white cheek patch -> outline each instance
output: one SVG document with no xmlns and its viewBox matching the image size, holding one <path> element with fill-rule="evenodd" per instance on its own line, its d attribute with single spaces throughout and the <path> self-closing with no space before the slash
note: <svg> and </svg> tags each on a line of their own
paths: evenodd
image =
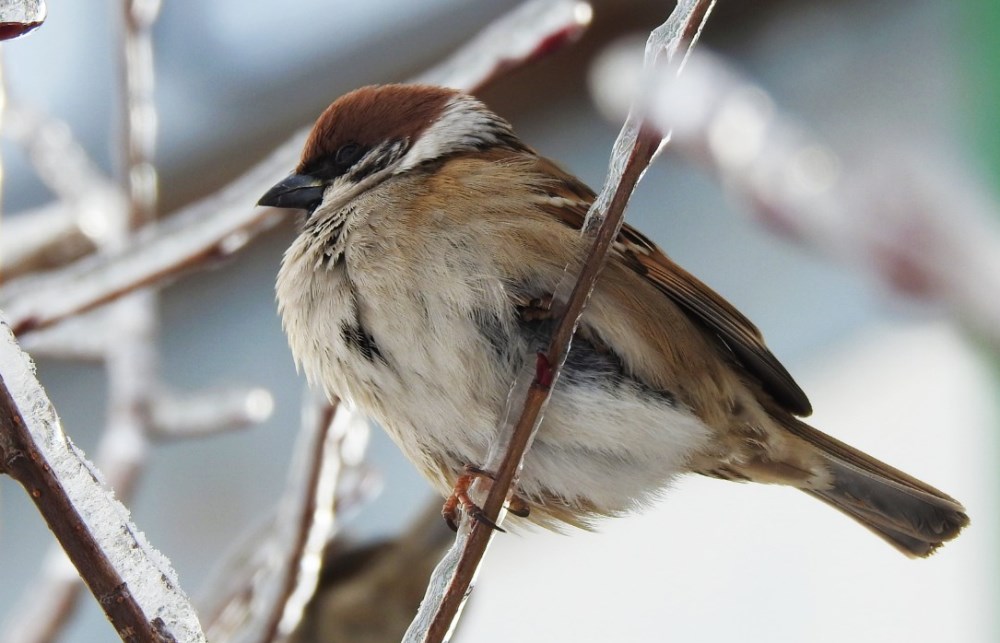
<svg viewBox="0 0 1000 643">
<path fill-rule="evenodd" d="M 438 119 L 422 133 L 414 144 L 402 159 L 395 172 L 402 173 L 424 162 L 440 158 L 451 153 L 490 145 L 499 141 L 498 134 L 513 135 L 508 123 L 488 110 L 473 98 L 465 96 L 457 96 L 449 102 Z"/>
</svg>

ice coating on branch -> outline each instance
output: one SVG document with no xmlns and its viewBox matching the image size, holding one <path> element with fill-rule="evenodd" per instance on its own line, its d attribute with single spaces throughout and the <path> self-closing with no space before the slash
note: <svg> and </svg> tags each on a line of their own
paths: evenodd
<svg viewBox="0 0 1000 643">
<path fill-rule="evenodd" d="M 557 48 L 563 41 L 575 39 L 590 22 L 593 14 L 589 4 L 576 0 L 534 0 L 523 4 L 491 24 L 442 64 L 418 76 L 414 82 L 452 87 L 466 91 L 480 85 L 518 61 L 537 57 Z"/>
<path fill-rule="evenodd" d="M 144 285 L 161 285 L 183 273 L 235 253 L 254 238 L 287 218 L 271 208 L 253 207 L 253 199 L 287 174 L 296 164 L 311 125 L 296 131 L 286 142 L 236 180 L 214 194 L 171 215 L 159 223 L 147 226 L 125 248 L 88 258 L 41 278 L 12 283 L 0 291 L 0 307 L 6 311 L 11 326 L 20 333 L 40 325 L 45 326 L 84 310 L 88 310 Z M 537 0 L 523 6 L 497 21 L 460 51 L 414 81 L 436 83 L 472 92 L 507 70 L 533 60 L 579 34 L 590 19 L 589 6 L 579 1 Z"/>
<path fill-rule="evenodd" d="M 466 588 L 457 586 L 457 574 L 471 541 L 470 521 L 464 516 L 455 542 L 435 569 L 417 615 L 404 636 L 406 643 L 419 643 L 439 640 L 434 630 L 442 618 L 449 618 L 448 631 L 442 638 L 447 641 L 453 632 L 474 582 L 474 574 Z M 608 175 L 603 188 L 587 214 L 582 233 L 593 241 L 602 226 L 608 224 L 620 228 L 622 220 L 620 211 L 617 221 L 606 221 L 612 201 L 621 190 L 632 191 L 636 182 L 629 184 L 626 178 L 627 169 L 636 162 L 634 153 L 643 141 L 643 117 L 640 111 L 632 111 L 613 147 Z M 492 442 L 483 469 L 496 473 L 509 458 L 517 457 L 518 471 L 542 420 L 548 395 L 543 400 L 535 418 L 524 449 L 520 454 L 511 453 L 515 429 L 520 427 L 522 415 L 529 417 L 528 395 L 536 376 L 536 365 L 529 360 L 512 385 L 505 411 L 505 416 Z M 661 56 L 668 64 L 683 45 L 687 48 L 693 45 L 715 1 L 681 0 L 663 25 L 651 33 L 646 49 L 646 68 L 650 74 L 660 63 Z M 567 269 L 554 292 L 552 308 L 558 313 L 565 311 L 571 293 L 583 276 Z M 444 606 L 459 590 L 463 593 L 454 616 L 447 615 Z M 483 496 L 478 480 L 471 489 L 474 500 L 481 503 Z M 546 365 L 551 371 L 556 386 L 561 362 Z M 563 361 L 568 353 L 570 336 L 557 357 Z M 551 340 L 546 338 L 538 344 L 539 351 L 546 351 Z M 565 313 L 574 315 L 576 324 L 583 308 Z M 496 523 L 502 523 L 505 513 L 502 509 Z M 589 293 L 594 284 L 583 284 Z M 491 529 L 488 539 L 496 535 Z"/>
<path fill-rule="evenodd" d="M 102 483 L 96 471 L 64 433 L 55 410 L 35 376 L 35 367 L 30 358 L 21 351 L 6 323 L 0 322 L 0 373 L 39 452 L 61 484 L 82 519 L 146 616 L 148 620 L 161 619 L 169 633 L 180 643 L 205 641 L 198 619 L 190 602 L 179 586 L 176 574 L 166 557 L 152 547 L 131 521 L 129 512 Z"/>
<path fill-rule="evenodd" d="M 595 66 L 591 83 L 597 102 L 610 117 L 619 118 L 628 108 L 628 100 L 640 96 L 650 121 L 673 132 L 673 142 L 680 152 L 706 166 L 721 184 L 739 196 L 756 220 L 787 239 L 872 275 L 885 286 L 904 295 L 944 305 L 948 311 L 994 345 L 1000 347 L 1000 251 L 999 206 L 971 176 L 940 160 L 905 149 L 891 148 L 870 154 L 871 159 L 842 164 L 832 148 L 776 107 L 766 92 L 718 58 L 702 51 L 692 56 L 683 75 L 675 76 L 664 71 L 648 79 L 635 63 L 636 49 L 624 46 L 610 50 Z"/>
<path fill-rule="evenodd" d="M 340 528 L 344 512 L 373 494 L 373 484 L 363 465 L 369 432 L 368 421 L 355 410 L 342 403 L 334 411 L 324 397 L 310 392 L 305 402 L 302 418 L 303 424 L 289 471 L 289 482 L 276 513 L 244 543 L 234 549 L 206 587 L 205 627 L 213 643 L 284 641 L 300 622 L 304 609 L 315 592 L 324 547 Z"/>
<path fill-rule="evenodd" d="M 44 0 L 0 0 L 0 40 L 5 40 L 17 37 L 40 26 L 46 18 L 47 10 Z"/>
</svg>

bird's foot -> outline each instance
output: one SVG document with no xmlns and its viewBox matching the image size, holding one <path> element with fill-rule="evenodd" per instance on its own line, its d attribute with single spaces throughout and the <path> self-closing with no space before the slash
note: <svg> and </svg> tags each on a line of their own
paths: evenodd
<svg viewBox="0 0 1000 643">
<path fill-rule="evenodd" d="M 447 499 L 442 508 L 442 515 L 450 528 L 454 531 L 458 530 L 460 511 L 475 520 L 495 530 L 505 533 L 507 532 L 487 516 L 483 510 L 471 498 L 468 492 L 473 482 L 478 478 L 485 478 L 491 482 L 495 479 L 493 474 L 473 465 L 466 465 L 464 469 L 465 473 L 458 477 L 451 494 Z M 529 513 L 529 508 L 526 502 L 515 496 L 508 502 L 508 511 L 519 517 L 527 517 Z"/>
</svg>

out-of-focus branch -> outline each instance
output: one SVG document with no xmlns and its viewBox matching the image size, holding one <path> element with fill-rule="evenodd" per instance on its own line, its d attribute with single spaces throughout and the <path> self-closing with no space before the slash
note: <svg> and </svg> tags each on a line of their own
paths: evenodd
<svg viewBox="0 0 1000 643">
<path fill-rule="evenodd" d="M 110 222 L 122 216 L 125 204 L 117 187 L 99 170 L 73 135 L 67 124 L 11 100 L 4 111 L 4 136 L 21 146 L 25 151 L 37 174 L 59 200 L 32 211 L 22 213 L 4 223 L 4 233 L 0 237 L 0 283 L 7 282 L 31 271 L 54 268 L 84 256 L 106 241 L 111 230 Z"/>
<path fill-rule="evenodd" d="M 258 640 L 262 643 L 285 641 L 298 625 L 304 611 L 316 588 L 323 550 L 337 527 L 334 501 L 341 478 L 361 466 L 368 439 L 369 427 L 366 419 L 343 403 L 320 406 L 319 429 L 315 435 L 316 442 L 304 454 L 309 461 L 309 466 L 303 467 L 304 475 L 299 475 L 294 467 L 293 474 L 302 481 L 291 485 L 282 504 L 283 524 L 292 525 L 283 573 L 284 579 L 278 586 L 279 592 L 270 605 L 270 613 L 265 612 Z"/>
<path fill-rule="evenodd" d="M 270 392 L 262 388 L 226 387 L 205 390 L 190 394 L 182 395 L 160 391 L 153 401 L 148 436 L 160 440 L 173 440 L 214 435 L 223 432 L 241 429 L 263 422 L 269 418 L 274 408 L 274 401 Z"/>
<path fill-rule="evenodd" d="M 920 160 L 900 150 L 892 157 L 866 164 L 841 162 L 831 148 L 781 113 L 762 89 L 743 78 L 716 57 L 703 53 L 692 57 L 686 73 L 677 78 L 661 76 L 652 88 L 644 85 L 632 51 L 618 49 L 608 54 L 595 68 L 592 84 L 597 102 L 616 117 L 628 110 L 627 98 L 645 91 L 650 119 L 660 127 L 673 127 L 676 149 L 706 165 L 721 184 L 739 195 L 759 222 L 785 238 L 866 273 L 896 293 L 940 305 L 1000 351 L 1000 235 L 998 206 L 976 182 L 929 160 Z"/>
<path fill-rule="evenodd" d="M 578 39 L 591 22 L 593 10 L 588 3 L 578 0 L 534 0 L 525 3 L 486 27 L 471 40 L 441 63 L 414 78 L 411 82 L 452 87 L 471 93 L 475 93 L 516 68 L 541 58 Z"/>
<path fill-rule="evenodd" d="M 63 202 L 54 202 L 11 218 L 6 216 L 2 223 L 4 232 L 0 236 L 0 285 L 36 271 L 55 268 L 89 254 L 96 247 L 93 239 L 83 232 L 82 222 L 76 209 Z"/>
<path fill-rule="evenodd" d="M 634 187 L 661 145 L 663 134 L 644 125 L 642 112 L 636 109 L 629 116 L 614 146 L 609 173 L 603 188 L 588 213 L 582 232 L 593 243 L 578 274 L 569 266 L 554 294 L 552 308 L 556 318 L 555 327 L 548 341 L 540 347 L 534 368 L 521 373 L 512 388 L 508 414 L 493 441 L 485 466 L 493 478 L 482 508 L 488 520 L 501 524 L 503 517 L 502 510 L 539 424 L 553 387 L 557 382 L 575 330 L 613 242 L 623 223 L 624 211 Z M 475 575 L 494 531 L 484 522 L 464 516 L 456 540 L 435 571 L 420 609 L 404 640 L 412 642 L 435 643 L 448 639 L 471 589 Z M 661 57 L 668 63 L 680 52 L 683 57 L 696 40 L 714 4 L 714 0 L 681 0 L 666 22 L 651 34 L 646 48 L 646 68 L 652 70 L 659 66 Z"/>
<path fill-rule="evenodd" d="M 317 395 L 309 395 L 303 413 L 303 423 L 289 475 L 289 483 L 276 513 L 263 530 L 234 551 L 209 587 L 208 599 L 212 605 L 205 612 L 206 630 L 215 643 L 240 641 L 265 643 L 284 640 L 294 629 L 316 585 L 322 552 L 328 541 L 340 527 L 339 515 L 353 503 L 371 494 L 371 479 L 366 474 L 362 463 L 368 436 L 368 421 L 344 404 L 330 405 Z"/>
<path fill-rule="evenodd" d="M 262 193 L 295 165 L 309 128 L 298 130 L 289 140 L 240 177 L 211 196 L 182 209 L 159 224 L 148 225 L 130 245 L 105 255 L 90 257 L 44 277 L 10 283 L 0 294 L 0 306 L 6 311 L 10 323 L 18 335 L 47 326 L 110 301 L 139 288 L 166 283 L 184 273 L 231 256 L 258 235 L 286 218 L 272 208 L 251 207 L 252 195 Z M 577 0 L 535 0 L 519 7 L 473 39 L 455 55 L 464 61 L 460 69 L 452 57 L 418 78 L 475 92 L 503 73 L 538 59 L 581 33 L 590 17 Z M 465 67 L 478 70 L 470 75 Z"/>
<path fill-rule="evenodd" d="M 22 484 L 122 638 L 131 641 L 204 641 L 193 609 L 178 586 L 175 574 L 165 559 L 151 548 L 128 518 L 128 511 L 102 487 L 93 468 L 65 437 L 54 410 L 34 376 L 34 365 L 19 349 L 8 327 L 4 323 L 0 328 L 0 469 Z"/>
<path fill-rule="evenodd" d="M 21 346 L 35 358 L 47 358 L 80 361 L 102 362 L 106 357 L 110 344 L 116 339 L 109 318 L 109 310 L 98 309 L 88 313 L 76 316 L 58 324 L 28 335 L 21 342 Z"/>
<path fill-rule="evenodd" d="M 348 641 L 352 643 L 395 643 L 400 640 L 418 607 L 434 565 L 453 540 L 453 534 L 441 519 L 440 500 L 435 498 L 398 538 L 353 547 L 345 538 L 338 538 L 325 553 L 319 587 L 291 641 L 295 643 L 323 643 L 329 641 Z"/>
</svg>

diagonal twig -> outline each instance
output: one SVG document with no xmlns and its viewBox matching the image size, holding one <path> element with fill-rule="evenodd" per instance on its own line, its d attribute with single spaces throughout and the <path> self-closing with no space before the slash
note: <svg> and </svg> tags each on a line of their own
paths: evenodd
<svg viewBox="0 0 1000 643">
<path fill-rule="evenodd" d="M 9 327 L 0 323 L 0 469 L 22 484 L 122 638 L 131 641 L 204 641 L 197 618 L 191 605 L 177 584 L 176 575 L 164 557 L 151 548 L 128 518 L 128 512 L 99 482 L 96 472 L 64 434 L 54 410 L 34 375 L 34 367 L 30 360 L 17 346 Z"/>
<path fill-rule="evenodd" d="M 548 342 L 538 354 L 535 368 L 522 373 L 513 386 L 511 409 L 491 447 L 485 468 L 494 475 L 482 508 L 488 519 L 498 524 L 503 520 L 502 508 L 519 471 L 566 357 L 573 334 L 613 241 L 622 225 L 625 208 L 633 189 L 661 144 L 664 135 L 643 125 L 643 114 L 633 110 L 615 144 L 609 175 L 602 190 L 589 211 L 581 233 L 592 239 L 592 246 L 578 275 L 573 275 L 567 270 L 553 297 L 553 309 L 557 316 L 556 326 Z M 404 640 L 411 642 L 437 643 L 448 639 L 472 586 L 477 570 L 494 531 L 490 525 L 464 517 L 455 544 L 436 569 L 420 609 Z M 669 63 L 683 46 L 691 48 L 714 5 L 714 0 L 681 0 L 665 24 L 651 34 L 646 50 L 646 66 L 651 70 L 662 57 Z"/>
<path fill-rule="evenodd" d="M 998 350 L 1000 343 L 1000 229 L 997 225 L 1000 208 L 971 178 L 934 161 L 904 150 L 860 163 L 841 163 L 831 146 L 775 108 L 766 93 L 715 56 L 703 52 L 693 57 L 686 73 L 680 78 L 659 77 L 643 87 L 650 120 L 661 127 L 673 127 L 676 150 L 706 166 L 718 182 L 740 197 L 755 220 L 788 241 L 860 271 L 897 294 L 938 305 Z M 614 114 L 627 109 L 622 98 L 636 94 L 643 81 L 624 51 L 608 53 L 597 66 L 593 83 L 596 99 Z"/>
</svg>

